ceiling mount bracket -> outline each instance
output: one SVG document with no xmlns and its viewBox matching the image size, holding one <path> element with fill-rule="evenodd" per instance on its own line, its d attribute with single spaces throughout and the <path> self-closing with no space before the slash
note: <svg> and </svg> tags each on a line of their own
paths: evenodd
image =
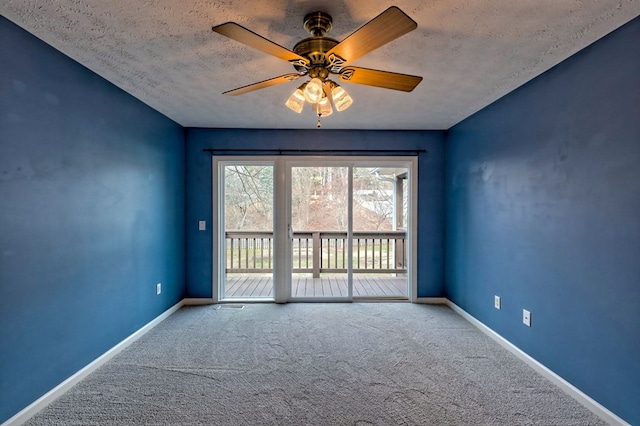
<svg viewBox="0 0 640 426">
<path fill-rule="evenodd" d="M 317 37 L 322 37 L 328 32 L 332 29 L 332 17 L 328 14 L 324 12 L 319 11 L 308 13 L 304 18 L 303 25 L 305 30 L 309 32 L 312 36 Z"/>
</svg>

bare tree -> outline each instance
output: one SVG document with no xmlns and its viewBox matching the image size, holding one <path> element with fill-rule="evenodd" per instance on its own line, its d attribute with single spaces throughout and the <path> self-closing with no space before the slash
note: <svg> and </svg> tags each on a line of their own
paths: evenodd
<svg viewBox="0 0 640 426">
<path fill-rule="evenodd" d="M 225 167 L 225 221 L 226 229 L 232 229 L 271 230 L 273 225 L 273 166 L 234 165 Z"/>
<path fill-rule="evenodd" d="M 348 167 L 292 167 L 291 195 L 292 225 L 295 230 L 347 230 Z M 235 230 L 271 230 L 273 219 L 273 167 L 258 165 L 233 165 L 225 167 L 225 207 L 226 229 Z M 385 230 L 392 229 L 394 202 L 393 197 L 394 183 L 377 178 L 372 172 L 372 168 L 354 168 L 354 230 Z"/>
</svg>

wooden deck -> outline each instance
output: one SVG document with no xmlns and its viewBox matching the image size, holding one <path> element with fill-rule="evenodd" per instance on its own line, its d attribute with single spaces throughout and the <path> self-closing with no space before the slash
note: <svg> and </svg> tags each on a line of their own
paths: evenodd
<svg viewBox="0 0 640 426">
<path fill-rule="evenodd" d="M 400 277 L 384 276 L 353 276 L 353 297 L 382 298 L 407 298 L 407 276 Z M 293 276 L 292 281 L 292 297 L 318 298 L 339 297 L 347 297 L 347 277 L 328 277 L 314 278 Z M 273 297 L 273 279 L 268 276 L 242 275 L 244 276 L 227 276 L 225 298 L 264 298 Z"/>
</svg>

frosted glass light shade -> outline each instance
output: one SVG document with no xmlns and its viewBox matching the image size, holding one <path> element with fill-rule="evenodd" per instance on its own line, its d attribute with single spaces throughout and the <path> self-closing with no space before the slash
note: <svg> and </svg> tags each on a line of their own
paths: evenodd
<svg viewBox="0 0 640 426">
<path fill-rule="evenodd" d="M 331 105 L 331 103 L 327 97 L 325 95 L 315 106 L 315 113 L 322 117 L 326 117 L 332 114 L 333 113 L 333 109 Z"/>
<path fill-rule="evenodd" d="M 305 97 L 301 89 L 298 88 L 289 98 L 286 102 L 286 106 L 292 110 L 297 113 L 301 113 L 304 106 L 305 101 Z"/>
<path fill-rule="evenodd" d="M 346 91 L 340 86 L 337 86 L 332 89 L 332 97 L 337 111 L 342 111 L 348 108 L 352 105 L 353 101 Z"/>
<path fill-rule="evenodd" d="M 323 84 L 321 80 L 317 78 L 314 78 L 309 81 L 304 90 L 304 96 L 307 101 L 311 103 L 316 103 L 320 101 L 323 95 Z"/>
</svg>

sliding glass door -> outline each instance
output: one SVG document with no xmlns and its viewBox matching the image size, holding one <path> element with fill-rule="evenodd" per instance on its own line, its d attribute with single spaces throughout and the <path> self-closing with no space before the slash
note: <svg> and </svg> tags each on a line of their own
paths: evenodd
<svg viewBox="0 0 640 426">
<path fill-rule="evenodd" d="M 349 202 L 350 168 L 345 166 L 310 165 L 302 166 L 291 165 L 288 170 L 290 199 L 291 255 L 292 264 L 291 275 L 290 297 L 302 299 L 349 299 L 351 295 L 348 279 L 349 260 L 348 225 L 350 221 Z"/>
<path fill-rule="evenodd" d="M 404 299 L 408 298 L 406 259 L 407 226 L 406 228 L 408 188 L 407 182 L 408 171 L 407 167 L 386 167 L 381 162 L 380 167 L 354 167 L 353 200 L 353 270 L 354 282 L 353 295 L 357 298 L 373 298 Z"/>
<path fill-rule="evenodd" d="M 274 240 L 273 236 L 274 214 L 274 163 L 261 161 L 233 161 L 221 163 L 219 167 L 220 189 L 219 242 L 218 247 L 220 252 L 219 293 L 221 300 L 270 299 L 274 298 Z"/>
<path fill-rule="evenodd" d="M 214 217 L 217 224 L 214 234 L 214 300 L 219 301 L 350 301 L 354 299 L 415 299 L 415 183 L 413 178 L 417 168 L 415 158 L 341 157 L 281 157 L 214 157 Z"/>
</svg>

